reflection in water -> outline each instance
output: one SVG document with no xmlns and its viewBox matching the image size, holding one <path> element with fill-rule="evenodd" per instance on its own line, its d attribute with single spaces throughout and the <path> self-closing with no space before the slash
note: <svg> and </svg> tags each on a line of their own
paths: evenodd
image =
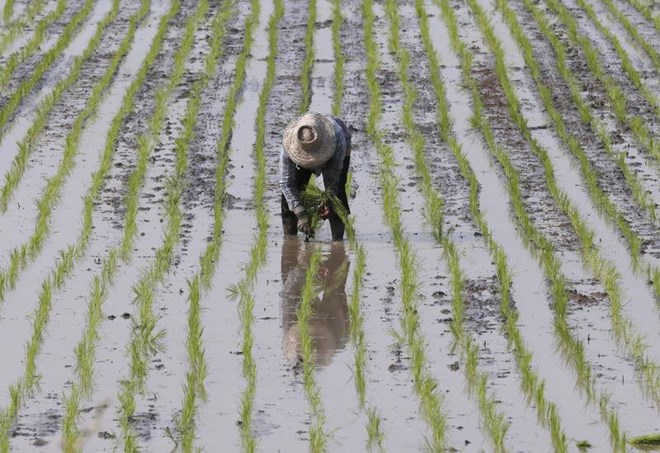
<svg viewBox="0 0 660 453">
<path fill-rule="evenodd" d="M 309 331 L 312 336 L 316 365 L 328 365 L 335 352 L 344 348 L 349 330 L 347 299 L 345 290 L 349 266 L 349 262 L 342 242 L 332 242 L 329 254 L 325 251 L 319 269 L 313 302 L 313 311 L 309 320 Z M 282 245 L 281 270 L 282 279 L 281 304 L 283 336 L 283 349 L 285 358 L 292 363 L 299 361 L 301 350 L 300 331 L 297 321 L 297 309 L 301 301 L 301 294 L 314 245 L 294 238 L 286 238 Z"/>
</svg>

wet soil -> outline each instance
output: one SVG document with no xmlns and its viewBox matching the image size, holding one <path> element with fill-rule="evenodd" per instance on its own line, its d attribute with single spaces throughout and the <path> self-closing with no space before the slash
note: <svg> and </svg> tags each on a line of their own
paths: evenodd
<svg viewBox="0 0 660 453">
<path fill-rule="evenodd" d="M 341 113 L 352 132 L 350 207 L 367 263 L 360 291 L 366 349 L 366 407 L 360 407 L 355 385 L 355 361 L 348 304 L 354 290 L 355 251 L 346 243 L 331 243 L 327 224 L 312 241 L 282 236 L 278 166 L 283 130 L 299 110 L 308 4 L 287 0 L 279 29 L 276 79 L 267 105 L 266 130 L 268 229 L 266 259 L 254 286 L 253 352 L 257 374 L 251 433 L 262 451 L 309 451 L 310 407 L 304 391 L 297 310 L 311 251 L 321 249 L 322 259 L 310 325 L 329 451 L 365 451 L 368 437 L 368 407 L 380 415 L 384 451 L 422 451 L 431 432 L 421 414 L 419 397 L 414 390 L 410 352 L 399 341 L 402 315 L 401 272 L 394 243 L 383 217 L 378 154 L 365 130 L 369 104 L 361 0 L 342 1 L 341 43 L 346 63 Z M 180 448 L 178 425 L 189 366 L 187 354 L 188 280 L 197 273 L 212 230 L 219 140 L 228 92 L 235 76 L 236 60 L 244 45 L 244 20 L 250 12 L 247 3 L 240 3 L 229 23 L 217 72 L 203 93 L 190 147 L 181 206 L 184 219 L 170 270 L 157 290 L 154 305 L 166 348 L 150 356 L 145 392 L 139 394 L 132 422 L 140 447 L 150 452 Z M 412 0 L 397 2 L 401 16 L 401 43 L 411 54 L 410 82 L 418 92 L 413 108 L 416 126 L 427 142 L 424 149 L 434 188 L 444 201 L 444 232 L 456 244 L 463 273 L 464 327 L 479 349 L 479 369 L 487 377 L 487 390 L 510 426 L 504 442 L 509 451 L 551 451 L 550 434 L 537 420 L 536 409 L 521 392 L 519 368 L 504 330 L 498 275 L 487 246 L 469 211 L 469 186 L 437 126 L 437 106 Z M 245 389 L 240 308 L 228 289 L 242 279 L 257 229 L 253 196 L 254 166 L 254 122 L 265 75 L 268 50 L 266 28 L 274 2 L 264 0 L 231 132 L 221 249 L 212 283 L 201 299 L 202 338 L 208 375 L 204 387 L 209 398 L 197 401 L 195 446 L 208 451 L 241 451 L 241 396 Z M 652 433 L 658 425 L 658 405 L 641 394 L 636 368 L 612 338 L 608 298 L 602 286 L 583 265 L 579 243 L 567 217 L 557 207 L 548 190 L 542 165 L 509 117 L 503 90 L 494 72 L 494 61 L 465 2 L 451 1 L 460 23 L 460 35 L 474 53 L 474 74 L 498 143 L 509 155 L 520 176 L 524 205 L 535 226 L 551 241 L 566 276 L 570 297 L 569 326 L 584 345 L 597 387 L 611 395 L 611 403 L 629 436 Z M 17 451 L 54 451 L 60 448 L 63 399 L 76 378 L 74 349 L 84 326 L 90 285 L 109 249 L 122 239 L 128 178 L 135 168 L 137 137 L 147 130 L 156 92 L 171 72 L 186 20 L 198 4 L 196 0 L 181 0 L 181 10 L 169 24 L 163 47 L 121 126 L 111 167 L 94 211 L 94 228 L 90 246 L 61 291 L 55 293 L 47 337 L 37 363 L 42 386 L 26 400 L 11 431 L 11 447 Z M 517 324 L 533 356 L 531 366 L 546 383 L 546 397 L 556 404 L 572 450 L 578 440 L 587 440 L 598 450 L 608 450 L 606 426 L 576 388 L 573 372 L 556 348 L 551 295 L 536 257 L 522 244 L 508 200 L 504 174 L 469 121 L 472 108 L 441 12 L 433 0 L 426 0 L 431 32 L 454 121 L 453 130 L 480 183 L 479 199 L 496 241 L 505 248 L 513 273 L 512 302 L 520 317 Z M 404 231 L 417 257 L 418 311 L 430 373 L 436 381 L 448 427 L 447 451 L 491 451 L 492 447 L 476 397 L 467 391 L 465 360 L 454 345 L 452 287 L 442 247 L 437 244 L 424 217 L 424 200 L 402 119 L 403 92 L 388 44 L 389 25 L 382 2 L 375 2 L 375 33 L 381 68 L 377 74 L 383 100 L 382 137 L 394 150 Z M 173 174 L 174 150 L 193 83 L 199 79 L 209 47 L 210 23 L 219 5 L 213 1 L 199 28 L 182 82 L 171 93 L 164 129 L 150 159 L 139 201 L 138 234 L 130 260 L 121 264 L 104 305 L 96 360 L 94 393 L 82 406 L 79 423 L 86 451 L 109 451 L 122 447 L 117 395 L 127 372 L 127 349 L 138 314 L 132 287 L 151 264 L 164 236 L 166 181 Z M 86 126 L 84 149 L 53 218 L 54 235 L 0 308 L 0 339 L 23 345 L 28 338 L 39 285 L 57 257 L 57 251 L 75 238 L 80 226 L 80 202 L 116 105 L 138 67 L 158 21 L 170 2 L 158 0 L 141 28 L 138 50 L 121 68 L 97 117 Z M 58 162 L 67 128 L 110 60 L 138 3 L 128 2 L 77 80 L 55 107 L 8 213 L 0 216 L 0 264 L 8 263 L 7 252 L 31 235 L 36 209 L 31 203 Z M 552 50 L 519 0 L 508 3 L 516 11 L 569 131 L 579 139 L 598 175 L 598 182 L 642 240 L 645 259 L 660 260 L 660 226 L 635 206 L 623 177 L 588 127 L 581 123 L 567 87 L 557 72 Z M 553 27 L 570 49 L 569 62 L 595 115 L 607 123 L 617 149 L 641 178 L 656 203 L 660 201 L 657 172 L 628 130 L 617 125 L 603 88 L 587 69 L 582 53 L 568 42 L 564 28 L 555 21 Z M 331 0 L 318 0 L 311 108 L 329 113 L 334 90 Z M 572 176 L 571 196 L 581 202 L 600 239 L 621 270 L 629 269 L 617 231 L 600 219 L 567 152 L 558 144 L 552 158 L 565 165 L 557 174 L 561 186 Z M 545 145 L 557 142 L 518 50 L 513 46 L 507 54 L 509 70 L 530 126 Z M 624 309 L 651 344 L 650 353 L 658 353 L 657 315 L 648 286 L 627 270 L 621 279 L 628 298 Z M 660 123 L 618 68 L 618 59 L 583 16 L 579 25 L 597 44 L 608 70 L 625 89 L 631 114 L 641 115 L 657 135 Z M 30 124 L 35 104 L 64 74 L 76 50 L 71 47 L 57 60 L 38 87 L 22 103 L 10 127 Z M 0 106 L 37 63 L 81 2 L 76 0 L 48 31 L 47 44 L 17 70 L 6 90 L 0 91 Z M 0 378 L 0 408 L 8 405 L 9 387 L 23 371 L 24 348 L 3 348 L 0 359 L 6 366 Z M 617 1 L 651 43 L 658 33 L 625 3 Z M 498 34 L 504 37 L 506 28 L 497 12 L 491 14 Z M 104 10 L 98 6 L 82 26 L 89 28 Z M 648 84 L 658 86 L 657 74 L 644 71 Z M 649 62 L 639 57 L 634 63 L 643 69 Z M 6 171 L 5 157 L 0 157 L 0 174 Z M 492 1 L 479 1 L 491 12 Z"/>
</svg>

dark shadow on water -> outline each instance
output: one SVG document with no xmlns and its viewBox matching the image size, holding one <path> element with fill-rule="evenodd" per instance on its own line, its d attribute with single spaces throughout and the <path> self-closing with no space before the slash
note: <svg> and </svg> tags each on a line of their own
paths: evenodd
<svg viewBox="0 0 660 453">
<path fill-rule="evenodd" d="M 336 352 L 343 349 L 346 345 L 349 329 L 349 323 L 346 290 L 346 284 L 350 262 L 342 242 L 333 242 L 324 250 L 316 280 L 317 285 L 314 290 L 313 312 L 309 320 L 309 331 L 312 336 L 316 365 L 321 366 L 328 365 Z M 313 250 L 319 245 L 305 242 L 295 237 L 286 237 L 282 244 L 281 264 L 282 288 L 280 295 L 280 303 L 283 335 L 282 344 L 285 359 L 293 364 L 300 362 L 301 345 L 297 314 L 297 309 L 300 303 L 305 277 Z"/>
</svg>

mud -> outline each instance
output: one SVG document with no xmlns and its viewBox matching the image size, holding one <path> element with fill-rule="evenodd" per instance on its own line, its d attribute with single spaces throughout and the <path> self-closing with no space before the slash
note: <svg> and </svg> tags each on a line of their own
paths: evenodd
<svg viewBox="0 0 660 453">
<path fill-rule="evenodd" d="M 282 236 L 278 168 L 282 129 L 299 112 L 308 4 L 287 0 L 279 29 L 276 80 L 267 106 L 266 129 L 268 230 L 266 260 L 256 279 L 252 352 L 257 374 L 251 433 L 262 451 L 309 451 L 310 407 L 304 390 L 297 309 L 311 252 L 319 248 L 322 255 L 310 325 L 329 451 L 366 451 L 369 417 L 357 397 L 348 305 L 355 286 L 356 255 L 348 243 L 331 243 L 327 224 L 312 241 Z M 367 260 L 360 300 L 366 346 L 366 406 L 380 415 L 384 451 L 423 451 L 430 433 L 414 390 L 409 352 L 398 340 L 402 328 L 401 271 L 390 230 L 383 219 L 378 155 L 365 130 L 369 104 L 361 0 L 344 0 L 341 44 L 345 59 L 345 87 L 340 112 L 352 131 L 350 207 Z M 550 433 L 538 421 L 535 408 L 521 392 L 521 375 L 505 331 L 497 272 L 485 240 L 471 217 L 468 183 L 438 129 L 436 100 L 412 0 L 397 2 L 401 18 L 401 44 L 411 55 L 410 83 L 418 90 L 413 110 L 416 126 L 426 141 L 425 152 L 434 188 L 444 201 L 444 232 L 457 246 L 463 276 L 464 328 L 479 349 L 478 369 L 487 375 L 487 390 L 510 425 L 504 443 L 509 451 L 551 451 Z M 130 422 L 144 451 L 181 450 L 179 425 L 189 364 L 187 354 L 188 280 L 200 270 L 199 260 L 212 233 L 218 144 L 228 94 L 243 45 L 248 2 L 238 4 L 228 26 L 217 71 L 204 91 L 190 146 L 182 200 L 183 221 L 171 268 L 157 291 L 154 306 L 166 348 L 150 356 L 147 381 Z M 267 26 L 274 2 L 264 0 L 231 132 L 222 242 L 215 275 L 201 301 L 202 338 L 208 375 L 204 385 L 208 398 L 197 402 L 195 446 L 207 451 L 241 451 L 241 396 L 245 386 L 239 306 L 228 290 L 242 278 L 257 231 L 254 200 L 254 124 L 268 56 Z M 584 342 L 596 388 L 611 395 L 611 403 L 629 437 L 655 432 L 658 424 L 658 405 L 641 392 L 636 367 L 618 347 L 611 332 L 609 300 L 602 286 L 583 265 L 579 243 L 568 219 L 557 207 L 548 190 L 542 166 L 508 115 L 504 93 L 494 72 L 494 60 L 465 1 L 452 0 L 462 38 L 474 53 L 474 74 L 498 142 L 519 172 L 524 205 L 535 226 L 551 241 L 566 276 L 570 299 L 568 322 L 575 336 Z M 196 0 L 182 0 L 180 13 L 170 22 L 162 49 L 121 126 L 110 170 L 94 211 L 91 244 L 60 292 L 54 293 L 47 338 L 37 361 L 41 387 L 26 400 L 10 432 L 10 446 L 17 451 L 59 451 L 64 399 L 76 377 L 74 349 L 84 326 L 91 282 L 108 252 L 122 239 L 128 178 L 136 166 L 137 138 L 148 129 L 157 91 L 171 72 L 187 17 L 198 6 Z M 537 258 L 523 244 L 508 199 L 504 174 L 471 124 L 472 107 L 442 14 L 433 0 L 424 2 L 448 97 L 454 132 L 480 184 L 478 198 L 495 240 L 504 247 L 512 272 L 511 300 L 519 315 L 518 326 L 532 355 L 532 367 L 545 382 L 546 397 L 556 405 L 572 451 L 579 440 L 588 440 L 598 452 L 609 449 L 607 427 L 575 385 L 575 377 L 556 346 L 552 297 Z M 467 390 L 465 360 L 455 346 L 451 284 L 444 254 L 424 218 L 424 198 L 401 116 L 404 94 L 388 44 L 389 26 L 383 2 L 375 2 L 375 39 L 379 46 L 383 141 L 393 147 L 405 233 L 416 255 L 420 325 L 428 360 L 447 419 L 447 451 L 489 451 L 493 450 L 476 397 Z M 138 235 L 130 261 L 121 262 L 105 303 L 94 370 L 95 389 L 80 411 L 79 426 L 85 451 L 109 451 L 123 448 L 118 418 L 120 381 L 127 376 L 128 346 L 138 313 L 132 288 L 153 262 L 164 237 L 166 184 L 174 169 L 174 149 L 193 84 L 199 79 L 209 50 L 210 22 L 219 5 L 212 1 L 201 24 L 181 83 L 171 92 L 164 129 L 149 161 L 145 182 L 139 196 Z M 52 218 L 52 237 L 0 306 L 0 339 L 23 345 L 29 336 L 40 283 L 56 261 L 58 251 L 75 238 L 80 228 L 81 196 L 98 161 L 109 124 L 152 39 L 157 21 L 170 5 L 167 0 L 156 0 L 136 36 L 136 45 L 121 66 L 96 116 L 86 123 L 80 155 Z M 616 229 L 603 220 L 586 193 L 577 166 L 555 135 L 520 54 L 492 1 L 481 0 L 507 50 L 507 68 L 534 136 L 549 149 L 559 185 L 567 191 L 595 231 L 601 251 L 617 265 L 626 297 L 624 311 L 649 344 L 649 355 L 660 359 L 657 304 L 645 279 L 633 273 L 625 244 Z M 79 77 L 56 105 L 7 213 L 0 216 L 0 269 L 9 262 L 8 252 L 31 236 L 37 210 L 32 200 L 44 188 L 44 179 L 55 172 L 70 123 L 110 60 L 138 3 L 127 2 Z M 644 260 L 660 263 L 660 225 L 637 207 L 621 173 L 588 126 L 584 126 L 554 63 L 554 54 L 520 0 L 510 0 L 570 132 L 578 138 L 597 174 L 599 184 L 643 241 Z M 657 167 L 628 130 L 617 124 L 601 84 L 591 74 L 580 51 L 570 44 L 563 26 L 554 20 L 553 27 L 570 49 L 569 62 L 595 115 L 608 125 L 616 151 L 621 152 L 655 202 L 660 203 Z M 19 107 L 2 140 L 0 171 L 3 175 L 17 150 L 12 147 L 32 123 L 35 106 L 64 75 L 110 4 L 98 5 L 82 25 L 78 36 Z M 311 109 L 329 113 L 335 87 L 331 0 L 317 0 Z M 629 112 L 642 117 L 657 136 L 660 123 L 623 73 L 613 50 L 572 0 L 565 0 L 629 99 Z M 0 95 L 0 105 L 29 74 L 82 2 L 75 0 L 49 29 L 42 49 L 21 65 Z M 24 348 L 1 350 L 0 407 L 7 407 L 10 386 L 23 373 Z M 649 87 L 659 87 L 658 75 L 612 17 L 605 21 L 622 40 Z M 625 2 L 614 1 L 656 48 L 657 31 Z M 32 32 L 29 25 L 15 47 L 23 46 Z M 15 17 L 28 2 L 18 1 Z M 588 0 L 604 14 L 600 1 Z"/>
</svg>

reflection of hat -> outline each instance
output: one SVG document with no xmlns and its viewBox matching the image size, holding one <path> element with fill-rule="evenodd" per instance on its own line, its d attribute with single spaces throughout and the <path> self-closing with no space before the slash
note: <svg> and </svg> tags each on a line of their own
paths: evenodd
<svg viewBox="0 0 660 453">
<path fill-rule="evenodd" d="M 299 166 L 308 169 L 315 169 L 323 165 L 331 158 L 334 153 L 336 143 L 335 130 L 331 120 L 327 117 L 321 114 L 314 112 L 307 112 L 292 120 L 286 128 L 284 133 L 283 142 L 284 147 L 290 159 Z"/>
</svg>

